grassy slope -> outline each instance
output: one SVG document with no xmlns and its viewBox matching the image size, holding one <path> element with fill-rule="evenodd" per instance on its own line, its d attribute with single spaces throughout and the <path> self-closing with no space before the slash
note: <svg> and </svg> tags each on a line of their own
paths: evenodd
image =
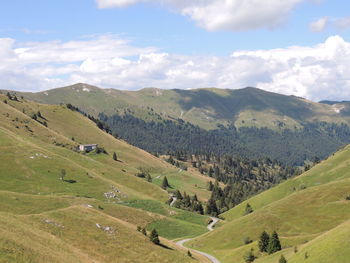
<svg viewBox="0 0 350 263">
<path fill-rule="evenodd" d="M 302 246 L 306 249 L 309 245 L 311 250 L 317 251 L 324 247 L 340 246 L 337 243 L 346 242 L 338 234 L 332 234 L 335 229 L 350 218 L 350 209 L 348 201 L 344 198 L 349 194 L 350 184 L 350 163 L 348 159 L 350 147 L 347 147 L 301 176 L 290 180 L 248 200 L 255 211 L 251 214 L 243 217 L 246 202 L 230 210 L 223 215 L 229 222 L 214 232 L 208 233 L 194 241 L 189 245 L 213 254 L 224 262 L 243 262 L 243 255 L 252 245 L 257 252 L 257 243 L 247 246 L 243 244 L 243 238 L 249 237 L 256 241 L 263 230 L 271 231 L 276 230 L 280 235 L 287 258 L 291 257 L 291 262 L 304 262 L 299 260 L 301 256 L 292 255 L 287 247 Z M 261 258 L 261 262 L 275 262 L 279 259 L 274 256 Z M 326 239 L 319 239 L 327 232 L 331 231 L 330 237 Z M 329 262 L 347 262 L 340 258 L 336 261 L 326 261 Z M 345 231 L 349 231 L 348 224 L 344 224 Z M 335 241 L 331 241 L 334 235 Z"/>
<path fill-rule="evenodd" d="M 25 216 L 16 216 L 0 213 L 0 229 L 2 237 L 0 243 L 1 250 L 6 253 L 1 253 L 0 262 L 175 262 L 188 262 L 195 261 L 188 258 L 185 254 L 173 249 L 168 249 L 155 246 L 144 236 L 140 233 L 135 231 L 134 226 L 91 209 L 77 206 L 64 209 L 36 215 Z M 111 231 L 105 231 L 97 227 L 96 222 L 102 226 L 111 228 Z M 166 244 L 169 242 L 162 241 Z"/>
<path fill-rule="evenodd" d="M 177 170 L 165 162 L 145 152 L 116 139 L 100 130 L 91 122 L 78 113 L 69 110 L 61 106 L 39 105 L 28 101 L 17 102 L 9 101 L 10 106 L 2 103 L 4 97 L 0 95 L 0 172 L 0 219 L 1 223 L 0 262 L 84 262 L 174 262 L 192 262 L 183 252 L 153 246 L 143 235 L 135 231 L 137 225 L 146 226 L 164 220 L 170 220 L 174 226 L 187 230 L 172 237 L 192 236 L 205 229 L 206 217 L 168 208 L 169 215 L 147 212 L 144 206 L 139 209 L 126 206 L 121 204 L 134 200 L 147 200 L 162 208 L 169 195 L 157 185 L 133 176 L 139 166 L 149 169 L 152 174 L 166 174 L 177 173 Z M 82 154 L 72 151 L 78 142 L 86 143 L 97 142 L 109 152 L 117 151 L 120 162 L 113 161 L 111 155 Z M 111 191 L 111 184 L 121 191 L 119 195 L 121 203 L 107 202 L 104 196 L 105 192 Z M 38 111 L 42 113 L 48 124 L 48 128 L 26 116 Z M 96 227 L 96 223 L 106 226 L 113 226 L 117 232 L 111 235 Z M 76 180 L 76 184 L 59 180 L 59 172 L 64 168 L 67 172 L 66 180 Z M 176 228 L 170 228 L 161 234 L 166 236 Z M 164 240 L 165 245 L 175 247 L 171 242 Z M 195 255 L 202 262 L 207 262 L 201 256 Z M 55 223 L 45 223 L 45 218 Z M 188 173 L 182 176 L 192 176 Z"/>
<path fill-rule="evenodd" d="M 160 194 L 156 199 L 163 201 L 167 199 L 167 194 L 156 186 L 151 186 L 144 180 L 135 177 L 134 174 L 138 172 L 140 167 L 150 170 L 152 177 L 168 175 L 170 183 L 174 180 L 174 185 L 179 189 L 192 194 L 197 193 L 200 197 L 207 198 L 210 193 L 204 188 L 208 178 L 193 176 L 190 173 L 184 172 L 179 173 L 176 168 L 146 152 L 114 138 L 98 129 L 95 124 L 88 120 L 80 114 L 71 111 L 61 106 L 40 105 L 30 102 L 11 102 L 11 104 L 19 110 L 24 110 L 29 115 L 40 110 L 42 114 L 48 121 L 49 130 L 28 118 L 26 119 L 34 128 L 33 136 L 35 136 L 42 141 L 45 138 L 52 138 L 44 142 L 51 142 L 59 137 L 62 137 L 60 144 L 67 144 L 66 148 L 71 148 L 79 143 L 97 143 L 106 149 L 109 155 L 88 155 L 89 162 L 86 161 L 87 157 L 82 155 L 78 155 L 74 153 L 53 147 L 55 151 L 61 151 L 72 160 L 81 164 L 93 171 L 102 174 L 109 179 L 113 179 L 124 186 L 128 186 L 135 189 L 139 194 L 146 191 L 149 196 Z M 23 115 L 19 119 L 27 117 L 22 114 L 17 112 L 3 121 L 11 121 L 16 119 L 17 115 Z M 13 126 L 18 125 L 15 120 L 10 126 L 11 130 L 24 135 L 23 129 L 14 129 Z M 113 152 L 117 153 L 119 161 L 115 162 L 111 157 Z M 189 183 L 180 184 L 179 181 L 188 181 Z M 137 182 L 138 186 L 133 187 Z M 9 110 L 13 110 L 6 105 Z M 76 141 L 71 141 L 72 137 Z"/>
<path fill-rule="evenodd" d="M 84 84 L 78 84 L 68 87 L 37 93 L 24 93 L 25 97 L 41 102 L 54 104 L 61 103 L 71 103 L 79 107 L 88 113 L 96 115 L 104 111 L 107 115 L 122 114 L 127 108 L 137 117 L 148 120 L 158 120 L 151 114 L 150 107 L 164 118 L 181 118 L 206 129 L 215 129 L 219 123 L 225 125 L 233 122 L 238 127 L 246 126 L 267 127 L 279 130 L 281 121 L 286 125 L 282 128 L 299 128 L 306 121 L 323 121 L 339 123 L 350 121 L 348 114 L 340 114 L 336 112 L 334 106 L 318 103 L 314 103 L 297 97 L 280 95 L 252 88 L 238 90 L 206 89 L 184 90 L 163 90 L 152 88 L 135 91 L 104 90 Z"/>
</svg>

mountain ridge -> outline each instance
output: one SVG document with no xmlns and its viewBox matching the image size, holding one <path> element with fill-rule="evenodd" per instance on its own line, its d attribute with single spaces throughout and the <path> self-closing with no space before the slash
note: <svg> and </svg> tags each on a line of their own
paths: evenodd
<svg viewBox="0 0 350 263">
<path fill-rule="evenodd" d="M 170 151 L 186 151 L 190 153 L 201 152 L 208 153 L 211 144 L 217 145 L 213 154 L 224 154 L 239 155 L 254 159 L 268 157 L 289 164 L 303 165 L 304 161 L 311 160 L 315 158 L 324 158 L 344 145 L 350 142 L 350 111 L 345 105 L 339 104 L 329 105 L 310 101 L 294 96 L 288 96 L 266 91 L 251 87 L 236 90 L 209 88 L 188 90 L 147 88 L 136 91 L 125 91 L 113 89 L 101 89 L 95 86 L 84 84 L 76 84 L 71 86 L 35 93 L 22 93 L 16 92 L 17 96 L 21 96 L 40 103 L 57 104 L 71 104 L 88 114 L 101 119 L 109 126 L 112 133 L 134 145 L 149 152 L 164 154 Z"/>
<path fill-rule="evenodd" d="M 252 87 L 248 87 L 241 89 L 231 89 L 205 88 L 185 90 L 173 89 L 144 88 L 137 91 L 129 91 L 113 89 L 103 89 L 83 83 L 73 85 L 35 93 L 15 92 L 37 102 L 56 104 L 61 103 L 70 103 L 79 107 L 88 113 L 95 115 L 102 112 L 110 115 L 115 114 L 126 108 L 152 108 L 158 112 L 173 118 L 179 118 L 206 129 L 213 129 L 219 124 L 227 125 L 233 124 L 237 127 L 247 126 L 264 127 L 275 129 L 281 128 L 273 122 L 284 122 L 288 128 L 294 128 L 304 122 L 317 120 L 329 122 L 331 117 L 333 122 L 339 123 L 344 122 L 349 123 L 350 119 L 340 115 L 331 106 L 306 100 L 292 95 L 288 96 L 266 91 Z M 85 105 L 72 91 L 76 92 L 81 97 L 87 97 L 91 100 L 94 95 L 96 101 L 106 100 L 105 105 Z M 271 121 L 263 125 L 264 118 L 256 113 L 265 111 Z M 94 94 L 85 94 L 90 92 Z"/>
</svg>

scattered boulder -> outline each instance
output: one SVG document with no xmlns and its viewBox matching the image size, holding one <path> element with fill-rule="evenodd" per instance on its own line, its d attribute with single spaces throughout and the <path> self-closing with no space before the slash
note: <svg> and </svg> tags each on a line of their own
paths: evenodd
<svg viewBox="0 0 350 263">
<path fill-rule="evenodd" d="M 96 227 L 102 230 L 108 234 L 115 234 L 116 232 L 116 231 L 113 227 L 109 226 L 103 226 L 97 223 L 96 224 L 95 223 Z"/>
<path fill-rule="evenodd" d="M 44 223 L 52 225 L 56 227 L 63 228 L 64 228 L 64 226 L 49 219 L 44 219 Z"/>
</svg>

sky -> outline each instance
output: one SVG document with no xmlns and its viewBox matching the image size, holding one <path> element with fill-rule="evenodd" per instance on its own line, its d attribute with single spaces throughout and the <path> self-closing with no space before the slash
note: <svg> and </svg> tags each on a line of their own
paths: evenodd
<svg viewBox="0 0 350 263">
<path fill-rule="evenodd" d="M 0 2 L 0 89 L 27 91 L 40 91 L 83 82 L 103 88 L 135 90 L 147 87 L 188 89 L 210 87 L 237 89 L 249 86 L 283 94 L 301 96 L 315 101 L 324 100 L 350 100 L 350 2 L 341 0 L 116 0 L 4 0 Z"/>
</svg>

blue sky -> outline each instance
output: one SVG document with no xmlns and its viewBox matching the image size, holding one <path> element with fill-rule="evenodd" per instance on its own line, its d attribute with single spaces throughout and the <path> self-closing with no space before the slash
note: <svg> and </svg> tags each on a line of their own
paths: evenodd
<svg viewBox="0 0 350 263">
<path fill-rule="evenodd" d="M 313 99 L 324 99 L 317 95 L 317 85 L 329 90 L 334 82 L 329 71 L 333 63 L 337 64 L 334 57 L 320 58 L 317 52 L 324 53 L 335 45 L 340 51 L 347 47 L 350 36 L 350 5 L 349 1 L 331 0 L 287 0 L 281 5 L 281 0 L 266 0 L 263 5 L 257 0 L 242 0 L 246 5 L 235 4 L 236 0 L 231 0 L 232 5 L 225 6 L 229 1 L 219 0 L 205 1 L 189 0 L 64 0 L 5 0 L 0 3 L 0 54 L 5 54 L 13 70 L 0 71 L 0 80 L 5 77 L 13 79 L 2 83 L 12 89 L 39 90 L 70 84 L 75 81 L 82 81 L 108 88 L 137 89 L 149 86 L 156 86 L 162 88 L 194 88 L 212 86 L 227 88 L 241 88 L 246 85 L 283 93 L 303 96 Z M 337 77 L 342 71 L 341 81 L 338 85 L 344 86 L 341 91 L 324 93 L 324 98 L 336 99 L 350 96 L 350 83 L 342 69 L 345 65 L 332 75 Z M 289 69 L 290 61 L 299 60 L 299 66 L 305 64 L 305 51 L 308 47 L 310 53 L 314 53 L 314 62 L 300 75 L 290 76 L 294 73 L 299 74 L 296 63 Z M 58 55 L 67 51 L 66 45 L 70 47 L 70 52 L 80 53 L 76 59 L 63 59 Z M 315 74 L 327 73 L 328 78 L 319 82 L 315 76 L 304 79 L 318 69 Z M 274 49 L 284 49 L 282 62 L 270 53 L 275 54 Z M 135 84 L 128 72 L 139 71 L 139 81 Z M 193 69 L 192 74 L 180 80 L 181 72 L 188 71 L 189 64 Z M 290 46 L 299 46 L 299 52 L 293 51 L 294 57 L 290 57 Z M 276 70 L 276 63 L 284 63 L 284 72 Z M 296 83 L 290 85 L 281 79 L 283 76 Z M 265 72 L 253 66 L 257 64 L 266 67 Z M 108 53 L 103 51 L 107 45 L 112 45 Z M 37 72 L 48 72 L 39 76 L 30 75 Z M 126 75 L 121 80 L 114 77 L 122 74 Z M 44 47 L 50 55 L 41 54 Z M 22 76 L 26 85 L 17 80 Z M 224 78 L 219 73 L 223 71 L 227 73 Z M 266 60 L 271 56 L 277 61 Z M 238 59 L 232 60 L 233 52 Z M 53 57 L 50 61 L 42 57 Z M 260 49 L 261 53 L 251 53 Z M 242 72 L 236 72 L 240 68 L 244 68 Z M 11 52 L 16 54 L 9 59 Z M 248 72 L 251 64 L 252 72 Z M 324 60 L 329 60 L 326 66 Z M 209 71 L 203 69 L 211 67 Z"/>
<path fill-rule="evenodd" d="M 21 41 L 69 40 L 76 39 L 89 35 L 111 33 L 133 40 L 135 45 L 144 46 L 155 46 L 167 52 L 186 54 L 202 54 L 225 55 L 235 50 L 248 49 L 263 49 L 280 48 L 295 45 L 312 45 L 322 42 L 329 36 L 340 33 L 346 40 L 349 36 L 349 30 L 341 30 L 333 29 L 318 33 L 310 33 L 309 24 L 313 21 L 324 16 L 337 17 L 345 17 L 350 15 L 350 2 L 342 0 L 325 0 L 317 4 L 311 1 L 299 4 L 290 14 L 290 20 L 279 27 L 272 29 L 260 29 L 241 32 L 235 32 L 224 30 L 217 32 L 209 32 L 199 27 L 187 17 L 177 14 L 166 8 L 152 4 L 146 4 L 142 3 L 121 8 L 112 8 L 104 9 L 98 8 L 95 0 L 30 0 L 13 0 L 9 1 L 2 1 L 0 12 L 0 33 L 2 37 L 9 37 Z"/>
</svg>

